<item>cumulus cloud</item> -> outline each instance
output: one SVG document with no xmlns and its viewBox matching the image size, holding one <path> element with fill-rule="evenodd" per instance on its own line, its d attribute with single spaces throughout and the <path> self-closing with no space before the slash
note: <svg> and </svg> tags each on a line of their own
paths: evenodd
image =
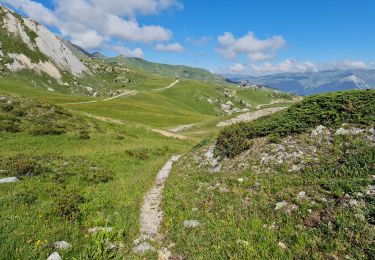
<svg viewBox="0 0 375 260">
<path fill-rule="evenodd" d="M 370 63 L 366 63 L 362 61 L 354 61 L 348 60 L 338 61 L 323 63 L 318 63 L 310 61 L 300 61 L 293 59 L 287 59 L 276 63 L 266 62 L 258 64 L 250 63 L 246 65 L 239 64 L 235 64 L 228 68 L 229 72 L 234 73 L 242 72 L 246 74 L 258 76 L 263 75 L 269 75 L 283 73 L 299 73 L 316 72 L 328 70 L 339 70 L 362 69 L 369 69 L 374 67 Z"/>
<path fill-rule="evenodd" d="M 31 0 L 0 0 L 0 2 L 7 3 L 15 8 L 24 12 L 32 18 L 47 25 L 56 27 L 64 37 L 71 37 L 73 43 L 78 44 L 85 48 L 96 48 L 101 46 L 112 39 L 123 41 L 128 41 L 140 43 L 149 43 L 166 41 L 171 39 L 172 35 L 171 31 L 163 27 L 156 25 L 140 25 L 136 20 L 136 14 L 149 15 L 156 14 L 169 8 L 182 8 L 182 4 L 176 0 L 126 0 L 113 0 L 109 1 L 95 0 L 54 0 L 54 9 L 49 9 L 41 4 Z"/>
<path fill-rule="evenodd" d="M 138 14 L 145 15 L 152 15 L 169 8 L 174 7 L 178 9 L 183 9 L 183 4 L 176 0 L 127 0 L 126 3 L 122 0 L 113 0 L 109 1 L 97 0 L 91 0 L 90 2 L 94 5 L 107 12 L 120 16 L 124 16 L 133 17 Z"/>
<path fill-rule="evenodd" d="M 0 3 L 6 3 L 11 5 L 15 8 L 23 11 L 31 17 L 36 20 L 45 24 L 56 26 L 60 26 L 60 21 L 55 15 L 52 11 L 45 7 L 41 4 L 33 1 L 17 0 L 0 0 Z"/>
<path fill-rule="evenodd" d="M 185 49 L 181 46 L 182 45 L 178 43 L 170 44 L 163 44 L 159 43 L 155 48 L 155 50 L 165 52 L 183 52 L 184 50 Z"/>
<path fill-rule="evenodd" d="M 235 63 L 237 64 L 233 64 L 230 68 L 230 71 L 234 73 L 239 73 L 244 71 L 245 69 L 245 68 L 242 64 L 238 63 Z"/>
<path fill-rule="evenodd" d="M 138 48 L 136 48 L 133 50 L 130 49 L 126 47 L 119 45 L 115 45 L 113 46 L 108 46 L 108 48 L 117 52 L 127 57 L 133 57 L 142 58 L 144 57 L 144 53 L 143 53 L 142 49 Z"/>
<path fill-rule="evenodd" d="M 369 66 L 369 64 L 364 63 L 366 62 L 360 61 L 345 60 L 343 61 L 336 61 L 325 64 L 322 64 L 321 67 L 328 70 L 334 68 L 342 70 L 351 69 L 367 69 Z"/>
<path fill-rule="evenodd" d="M 287 59 L 278 63 L 274 63 L 266 62 L 260 65 L 250 64 L 249 68 L 253 73 L 258 74 L 273 74 L 291 72 L 314 72 L 319 70 L 317 65 L 315 63 L 308 61 L 300 62 L 296 60 L 292 59 Z"/>
<path fill-rule="evenodd" d="M 266 39 L 260 39 L 256 38 L 253 32 L 249 32 L 244 36 L 239 38 L 235 38 L 233 34 L 229 32 L 225 32 L 224 34 L 218 37 L 219 46 L 217 50 L 224 58 L 229 59 L 234 59 L 241 55 L 245 55 L 249 60 L 254 62 L 261 61 L 266 61 L 271 60 L 275 58 L 278 50 L 285 47 L 287 43 L 282 36 L 274 36 L 270 38 Z"/>
</svg>

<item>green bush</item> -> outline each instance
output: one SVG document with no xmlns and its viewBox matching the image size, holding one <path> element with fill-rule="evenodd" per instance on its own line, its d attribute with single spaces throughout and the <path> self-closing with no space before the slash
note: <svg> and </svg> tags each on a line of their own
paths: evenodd
<svg viewBox="0 0 375 260">
<path fill-rule="evenodd" d="M 67 132 L 63 129 L 59 129 L 56 127 L 52 125 L 47 125 L 45 126 L 36 126 L 30 129 L 29 132 L 31 134 L 35 136 L 50 135 L 61 135 Z"/>
<path fill-rule="evenodd" d="M 320 125 L 336 128 L 340 127 L 343 123 L 347 123 L 359 125 L 369 125 L 375 123 L 375 90 L 364 90 L 362 91 L 355 91 L 339 92 L 321 95 L 311 96 L 285 110 L 269 116 L 264 117 L 249 123 L 242 123 L 225 128 L 219 135 L 216 144 L 216 149 L 215 153 L 220 156 L 234 157 L 250 147 L 249 142 L 252 138 L 271 136 L 274 140 L 280 137 L 307 132 Z"/>
<path fill-rule="evenodd" d="M 106 167 L 90 167 L 89 169 L 85 168 L 81 169 L 78 175 L 82 180 L 86 181 L 91 184 L 107 183 L 108 182 L 112 180 L 114 176 L 114 172 L 110 169 Z"/>
<path fill-rule="evenodd" d="M 78 137 L 78 138 L 82 140 L 86 140 L 90 139 L 90 133 L 86 130 L 81 130 L 80 132 L 79 130 Z"/>
<path fill-rule="evenodd" d="M 82 213 L 78 205 L 84 202 L 84 198 L 75 190 L 65 191 L 67 190 L 62 190 L 58 196 L 56 200 L 56 204 L 55 213 L 60 217 L 68 219 L 68 220 L 73 221 L 80 220 L 82 216 Z"/>
<path fill-rule="evenodd" d="M 0 132 L 27 132 L 35 136 L 46 135 L 61 135 L 69 132 L 76 133 L 78 132 L 78 137 L 82 139 L 89 139 L 89 133 L 92 128 L 99 129 L 94 123 L 78 116 L 73 115 L 61 107 L 48 104 L 42 103 L 34 99 L 9 96 L 2 95 L 0 98 Z"/>
<path fill-rule="evenodd" d="M 135 148 L 137 149 L 127 150 L 126 149 L 125 153 L 127 156 L 135 158 L 141 160 L 148 160 L 150 157 L 151 150 L 147 148 Z"/>
<path fill-rule="evenodd" d="M 40 165 L 37 159 L 31 157 L 25 156 L 18 156 L 10 158 L 5 162 L 5 168 L 9 173 L 9 175 L 14 176 L 21 178 L 25 177 L 36 176 L 42 174 L 46 169 Z"/>
</svg>

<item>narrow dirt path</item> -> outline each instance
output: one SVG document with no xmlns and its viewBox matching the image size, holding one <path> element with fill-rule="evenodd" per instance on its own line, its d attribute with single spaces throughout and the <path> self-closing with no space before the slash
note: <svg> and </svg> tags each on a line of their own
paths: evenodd
<svg viewBox="0 0 375 260">
<path fill-rule="evenodd" d="M 133 252 L 137 254 L 142 254 L 149 251 L 155 251 L 154 247 L 147 241 L 160 241 L 160 236 L 159 231 L 163 218 L 163 212 L 161 208 L 162 194 L 164 189 L 165 183 L 172 169 L 173 164 L 180 159 L 181 155 L 176 155 L 171 158 L 158 173 L 156 179 L 155 183 L 151 190 L 148 192 L 144 198 L 144 202 L 141 209 L 140 222 L 140 230 L 141 236 L 133 242 L 134 245 Z"/>
<path fill-rule="evenodd" d="M 181 140 L 187 140 L 188 138 L 189 137 L 179 134 L 170 132 L 166 130 L 156 129 L 150 129 L 150 130 L 166 137 L 175 138 Z"/>
<path fill-rule="evenodd" d="M 169 131 L 176 133 L 181 131 L 189 129 L 195 126 L 196 125 L 198 124 L 189 124 L 187 125 L 182 125 L 172 128 L 169 129 Z"/>
<path fill-rule="evenodd" d="M 136 90 L 131 91 L 125 92 L 123 93 L 110 98 L 104 99 L 103 102 L 106 101 L 114 100 L 115 99 L 125 96 L 131 95 L 135 95 L 139 92 Z"/>
<path fill-rule="evenodd" d="M 157 89 L 153 89 L 152 91 L 163 91 L 169 89 L 173 87 L 181 81 L 177 80 L 170 85 L 166 87 Z"/>
<path fill-rule="evenodd" d="M 162 193 L 167 179 L 172 169 L 173 164 L 179 160 L 181 156 L 177 155 L 172 157 L 157 174 L 156 181 L 152 189 L 146 194 L 143 205 L 141 211 L 140 222 L 141 226 L 140 230 L 143 237 L 150 239 L 157 239 L 159 229 L 163 218 L 163 214 L 162 210 L 160 206 L 162 198 Z"/>
<path fill-rule="evenodd" d="M 217 126 L 220 127 L 228 126 L 242 122 L 249 122 L 268 115 L 275 113 L 282 110 L 286 109 L 288 107 L 272 107 L 274 108 L 270 108 L 259 110 L 254 112 L 250 112 L 239 115 L 236 117 L 229 120 L 218 123 Z"/>
<path fill-rule="evenodd" d="M 133 90 L 131 91 L 127 91 L 121 94 L 108 98 L 102 100 L 98 100 L 88 101 L 78 102 L 64 103 L 61 105 L 67 105 L 84 104 L 89 104 L 93 103 L 104 102 L 120 98 L 121 97 L 133 95 L 136 95 L 143 92 L 144 91 Z M 153 91 L 158 91 L 156 92 L 163 91 L 169 89 L 173 87 L 181 81 L 177 80 L 176 81 L 169 85 L 169 86 L 157 89 L 150 90 Z"/>
</svg>

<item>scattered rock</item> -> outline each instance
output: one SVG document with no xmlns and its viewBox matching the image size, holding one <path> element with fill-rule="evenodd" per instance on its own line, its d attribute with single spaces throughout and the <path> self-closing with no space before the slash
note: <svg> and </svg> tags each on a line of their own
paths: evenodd
<svg viewBox="0 0 375 260">
<path fill-rule="evenodd" d="M 62 260 L 62 259 L 58 252 L 55 252 L 51 254 L 47 259 L 48 260 Z"/>
<path fill-rule="evenodd" d="M 288 205 L 289 204 L 285 201 L 280 202 L 276 203 L 275 208 L 274 210 L 277 211 L 282 209 Z"/>
<path fill-rule="evenodd" d="M 286 247 L 285 243 L 281 242 L 278 242 L 278 246 L 282 249 L 285 249 L 283 250 L 287 249 L 287 245 Z"/>
<path fill-rule="evenodd" d="M 349 205 L 352 207 L 354 207 L 358 205 L 358 201 L 353 199 L 349 201 Z"/>
<path fill-rule="evenodd" d="M 367 195 L 374 196 L 375 194 L 375 185 L 372 185 L 368 186 L 368 187 L 365 192 Z"/>
<path fill-rule="evenodd" d="M 301 191 L 300 193 L 299 191 L 298 198 L 303 200 L 304 199 L 306 198 L 306 192 L 305 191 Z"/>
<path fill-rule="evenodd" d="M 199 226 L 200 226 L 200 221 L 196 220 L 187 220 L 186 222 L 185 220 L 183 224 L 185 228 L 195 228 Z"/>
<path fill-rule="evenodd" d="M 355 128 L 347 129 L 340 127 L 342 128 L 340 128 L 336 131 L 335 135 L 357 135 L 363 133 L 364 131 L 363 129 Z"/>
<path fill-rule="evenodd" d="M 143 254 L 147 252 L 154 252 L 156 251 L 149 243 L 145 242 L 142 243 L 133 248 L 133 252 L 137 254 Z"/>
<path fill-rule="evenodd" d="M 58 241 L 53 244 L 54 249 L 63 250 L 68 250 L 72 248 L 72 245 L 69 243 L 65 241 Z"/>
<path fill-rule="evenodd" d="M 175 243 L 170 243 L 167 247 L 169 249 L 171 249 L 177 246 L 176 245 Z"/>
<path fill-rule="evenodd" d="M 297 165 L 293 165 L 291 169 L 290 168 L 289 172 L 296 172 L 300 170 L 300 167 Z"/>
<path fill-rule="evenodd" d="M 10 177 L 6 178 L 0 179 L 0 184 L 3 183 L 13 183 L 18 181 L 20 180 L 16 177 Z"/>
<path fill-rule="evenodd" d="M 327 127 L 325 127 L 321 125 L 319 126 L 314 130 L 312 131 L 311 135 L 314 136 L 318 136 L 322 134 L 326 128 Z"/>
<path fill-rule="evenodd" d="M 111 227 L 96 227 L 88 229 L 88 233 L 94 234 L 100 232 L 112 232 L 113 230 L 113 228 Z"/>
<path fill-rule="evenodd" d="M 220 186 L 219 188 L 219 192 L 222 193 L 228 193 L 229 191 L 229 189 L 225 186 Z"/>
<path fill-rule="evenodd" d="M 161 248 L 158 252 L 158 260 L 168 260 L 172 257 L 172 253 L 166 248 Z"/>
</svg>

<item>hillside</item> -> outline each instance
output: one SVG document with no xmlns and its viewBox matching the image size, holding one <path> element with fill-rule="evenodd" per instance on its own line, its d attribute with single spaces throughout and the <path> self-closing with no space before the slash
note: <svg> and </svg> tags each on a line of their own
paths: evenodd
<svg viewBox="0 0 375 260">
<path fill-rule="evenodd" d="M 149 73 L 163 76 L 171 78 L 176 78 L 205 81 L 225 84 L 224 78 L 220 76 L 214 74 L 204 69 L 178 65 L 172 65 L 150 62 L 140 58 L 133 58 L 120 56 L 113 58 L 105 58 L 104 60 L 106 63 L 120 65 L 137 70 L 143 70 Z"/>
<path fill-rule="evenodd" d="M 374 259 L 374 244 L 375 148 L 375 109 L 373 103 L 375 91 L 353 91 L 311 97 L 283 111 L 270 116 L 224 129 L 217 139 L 210 138 L 203 141 L 177 163 L 167 184 L 164 201 L 166 215 L 163 227 L 164 244 L 174 243 L 173 256 L 191 259 L 340 259 L 344 258 L 361 259 Z M 214 157 L 214 146 L 217 154 L 226 155 L 231 157 Z"/>
<path fill-rule="evenodd" d="M 37 23 L 2 8 L 0 33 L 2 66 L 0 86 L 0 208 L 0 255 L 5 259 L 43 259 L 58 255 L 63 259 L 287 259 L 295 258 L 334 259 L 374 259 L 375 129 L 375 90 L 360 90 L 316 95 L 304 98 L 265 87 L 240 88 L 205 70 L 183 66 L 166 65 L 120 56 L 111 59 L 99 53 L 91 54 L 78 46 L 59 38 Z M 336 80 L 340 88 L 351 88 L 351 81 L 365 89 L 371 77 L 357 71 L 352 74 L 327 73 L 324 90 L 336 90 L 330 80 Z M 318 79 L 312 76 L 306 82 Z"/>
<path fill-rule="evenodd" d="M 336 71 L 331 71 L 312 72 L 300 73 L 286 73 L 282 74 L 258 77 L 239 76 L 227 75 L 226 77 L 234 81 L 239 82 L 243 80 L 248 80 L 254 84 L 263 84 L 282 91 L 294 93 L 298 95 L 310 95 L 314 94 L 348 90 L 359 89 L 373 89 L 375 85 L 375 70 L 356 70 Z"/>
<path fill-rule="evenodd" d="M 1 58 L 1 70 L 3 73 L 8 71 L 13 72 L 17 72 L 24 69 L 28 69 L 33 70 L 38 73 L 46 74 L 58 82 L 62 83 L 64 79 L 64 73 L 67 72 L 79 77 L 86 73 L 89 73 L 88 69 L 78 60 L 70 50 L 66 48 L 62 40 L 60 39 L 43 26 L 29 19 L 24 18 L 19 15 L 0 5 L 0 34 L 1 50 L 0 54 Z"/>
</svg>

